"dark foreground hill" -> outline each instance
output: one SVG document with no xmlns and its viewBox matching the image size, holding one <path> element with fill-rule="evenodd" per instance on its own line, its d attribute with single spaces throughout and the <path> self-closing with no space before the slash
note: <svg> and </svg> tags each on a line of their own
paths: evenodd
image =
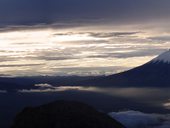
<svg viewBox="0 0 170 128">
<path fill-rule="evenodd" d="M 94 108 L 82 103 L 70 101 L 57 101 L 55 102 L 36 107 L 30 107 L 26 108 L 16 116 L 13 126 L 10 128 L 123 128 L 125 127 L 118 122 L 110 117 L 106 114 L 96 111 Z"/>
</svg>

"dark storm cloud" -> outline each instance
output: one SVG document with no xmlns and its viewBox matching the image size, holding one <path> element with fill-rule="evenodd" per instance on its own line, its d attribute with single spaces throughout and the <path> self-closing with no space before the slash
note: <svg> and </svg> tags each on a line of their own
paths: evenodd
<svg viewBox="0 0 170 128">
<path fill-rule="evenodd" d="M 45 0 L 0 0 L 0 26 L 2 27 L 10 25 L 30 25 L 42 23 L 49 24 L 56 22 L 65 22 L 69 23 L 73 21 L 77 21 L 81 24 L 85 19 L 87 20 L 107 19 L 111 19 L 116 22 L 123 22 L 142 21 L 147 19 L 160 18 L 166 18 L 170 16 L 169 12 L 170 10 L 169 6 L 170 2 L 169 0 L 99 0 Z"/>
<path fill-rule="evenodd" d="M 46 6 L 48 6 L 48 2 L 44 0 L 12 0 L 14 1 L 8 0 L 1 0 L 0 3 L 0 10 L 1 26 L 10 25 L 22 25 L 26 24 L 29 25 L 33 24 L 37 22 L 38 23 L 45 20 L 48 12 L 48 10 Z"/>
</svg>

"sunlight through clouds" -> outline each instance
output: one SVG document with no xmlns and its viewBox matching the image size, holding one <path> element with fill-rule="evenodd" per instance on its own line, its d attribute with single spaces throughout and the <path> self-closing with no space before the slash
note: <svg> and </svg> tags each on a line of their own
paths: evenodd
<svg viewBox="0 0 170 128">
<path fill-rule="evenodd" d="M 123 71 L 143 64 L 150 60 L 160 53 L 165 51 L 170 44 L 167 40 L 169 38 L 166 36 L 166 41 L 164 42 L 164 37 L 154 37 L 155 34 L 151 32 L 143 30 L 138 32 L 138 28 L 129 29 L 129 31 L 123 31 L 121 27 L 114 30 L 114 25 L 113 30 L 107 29 L 107 24 L 105 27 L 101 26 L 91 27 L 87 30 L 88 26 L 84 26 L 79 28 L 80 29 L 69 28 L 62 30 L 56 28 L 48 27 L 42 29 L 40 28 L 36 29 L 26 28 L 25 29 L 0 32 L 0 73 L 6 75 L 18 76 L 27 75 L 102 75 L 106 75 L 115 73 Z"/>
</svg>

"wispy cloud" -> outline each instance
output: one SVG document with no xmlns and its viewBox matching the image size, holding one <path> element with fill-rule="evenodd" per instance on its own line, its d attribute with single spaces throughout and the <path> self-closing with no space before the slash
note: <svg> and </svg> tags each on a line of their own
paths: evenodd
<svg viewBox="0 0 170 128">
<path fill-rule="evenodd" d="M 170 109 L 170 98 L 167 102 L 163 103 L 163 105 L 166 109 Z"/>
<path fill-rule="evenodd" d="M 99 33 L 95 32 L 97 33 L 92 32 L 94 33 L 90 32 L 92 33 L 89 32 L 88 34 L 93 37 L 103 38 L 107 38 L 118 37 L 128 36 L 132 36 L 140 32 L 107 32 L 109 33 L 105 32 L 101 33 L 103 32 Z"/>
<path fill-rule="evenodd" d="M 0 93 L 7 93 L 7 91 L 5 90 L 0 90 Z"/>
<path fill-rule="evenodd" d="M 36 87 L 36 89 L 32 89 L 26 90 L 28 89 L 18 90 L 18 92 L 23 93 L 29 93 L 40 92 L 38 93 L 47 92 L 60 92 L 72 90 L 83 91 L 93 91 L 97 90 L 93 87 L 89 87 L 85 88 L 87 87 L 75 86 L 58 86 L 58 87 L 48 84 L 38 84 L 34 85 Z"/>
<path fill-rule="evenodd" d="M 0 65 L 0 69 L 2 67 L 26 67 L 37 66 L 44 65 L 42 64 L 10 64 L 12 65 L 8 64 L 10 65 Z"/>
</svg>

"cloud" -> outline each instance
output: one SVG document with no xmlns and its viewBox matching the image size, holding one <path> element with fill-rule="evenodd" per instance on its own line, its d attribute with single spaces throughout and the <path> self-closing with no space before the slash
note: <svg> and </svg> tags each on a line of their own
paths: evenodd
<svg viewBox="0 0 170 128">
<path fill-rule="evenodd" d="M 44 65 L 42 64 L 10 64 L 6 65 L 0 65 L 0 68 L 5 67 L 26 67 L 37 66 Z"/>
<path fill-rule="evenodd" d="M 108 51 L 110 52 L 107 51 L 99 54 L 93 55 L 88 56 L 88 58 L 126 58 L 139 57 L 150 56 L 152 57 L 158 55 L 158 53 L 162 53 L 168 49 L 162 49 L 164 48 L 160 49 L 158 48 L 154 49 L 150 49 L 150 50 L 143 48 L 144 49 L 140 48 L 142 49 L 139 48 L 139 49 L 128 51 L 128 49 L 124 49 L 124 52 L 119 52 L 119 51 L 118 49 L 112 52 Z"/>
<path fill-rule="evenodd" d="M 109 75 L 113 73 L 114 72 L 119 72 L 123 70 L 126 70 L 127 68 L 128 67 L 114 66 L 104 66 L 106 67 L 102 66 L 100 67 L 94 66 L 96 67 L 65 67 L 61 68 L 55 67 L 51 69 L 59 72 L 61 72 L 61 74 L 74 75 L 86 76 L 90 76 L 105 75 Z"/>
<path fill-rule="evenodd" d="M 12 58 L 14 57 L 4 56 L 0 56 L 0 62 L 11 61 L 16 61 L 18 59 Z M 1 52 L 0 51 L 0 53 L 1 53 Z M 5 52 L 4 51 L 4 53 L 5 53 Z"/>
<path fill-rule="evenodd" d="M 97 89 L 94 87 L 88 87 L 74 86 L 56 86 L 58 87 L 48 84 L 36 84 L 34 85 L 35 89 L 31 89 L 27 90 L 29 89 L 18 90 L 18 92 L 23 93 L 32 93 L 36 92 L 34 93 L 40 92 L 38 93 L 47 92 L 60 92 L 72 90 L 83 91 L 94 91 Z"/>
<path fill-rule="evenodd" d="M 170 99 L 165 103 L 163 105 L 166 109 L 170 109 Z"/>
<path fill-rule="evenodd" d="M 54 33 L 53 36 L 64 36 L 69 35 L 67 36 L 78 35 L 88 35 L 90 37 L 97 38 L 101 38 L 101 41 L 103 38 L 103 41 L 106 37 L 107 38 L 122 37 L 135 36 L 135 34 L 139 34 L 141 32 L 69 32 L 65 33 Z"/>
<path fill-rule="evenodd" d="M 165 42 L 170 41 L 170 35 L 165 35 L 167 36 L 160 36 L 150 37 L 149 39 L 156 41 L 160 41 Z"/>
<path fill-rule="evenodd" d="M 120 53 L 116 53 L 112 55 L 115 57 L 120 58 L 124 58 L 137 57 L 150 56 L 154 56 L 158 55 L 158 51 L 160 53 L 162 53 L 168 49 L 162 49 L 164 48 L 160 49 L 158 48 L 154 49 L 150 49 L 150 50 L 143 48 L 144 49 L 135 50 L 130 52 Z"/>
<path fill-rule="evenodd" d="M 80 23 L 79 21 L 60 21 L 48 24 L 46 23 L 29 24 L 19 25 L 21 24 L 14 25 L 16 24 L 12 25 L 0 26 L 0 32 L 7 32 L 20 31 L 24 31 L 22 30 L 26 31 L 35 30 L 36 32 L 36 30 L 51 29 L 49 30 L 61 29 L 59 30 L 66 29 L 77 28 L 86 26 L 90 26 L 95 24 L 95 21 L 88 19 L 90 20 L 85 20 Z M 55 34 L 58 35 L 63 35 L 61 34 Z M 54 36 L 56 35 L 54 34 L 53 34 Z"/>
<path fill-rule="evenodd" d="M 37 84 L 33 85 L 36 87 L 45 88 L 53 88 L 53 86 L 49 84 L 45 83 L 46 84 Z"/>
<path fill-rule="evenodd" d="M 7 93 L 7 91 L 5 90 L 0 90 L 0 93 Z"/>
<path fill-rule="evenodd" d="M 60 56 L 40 56 L 33 58 L 32 56 L 32 59 L 36 59 L 49 61 L 56 60 L 54 61 L 61 60 L 65 60 L 76 59 L 76 58 L 72 56 L 68 57 L 70 56 L 66 57 L 68 56 L 62 56 L 64 57 Z"/>
<path fill-rule="evenodd" d="M 148 114 L 137 111 L 126 111 L 122 112 L 115 112 L 109 113 L 109 115 L 120 122 L 128 128 L 169 128 L 170 126 L 170 115 L 168 114 L 162 115 L 164 114 Z"/>
<path fill-rule="evenodd" d="M 93 37 L 104 38 L 118 37 L 125 36 L 132 36 L 138 33 L 140 32 L 110 32 L 106 33 L 108 32 L 103 33 L 105 32 L 101 33 L 103 32 L 99 33 L 90 33 L 89 31 L 89 35 Z"/>
</svg>

